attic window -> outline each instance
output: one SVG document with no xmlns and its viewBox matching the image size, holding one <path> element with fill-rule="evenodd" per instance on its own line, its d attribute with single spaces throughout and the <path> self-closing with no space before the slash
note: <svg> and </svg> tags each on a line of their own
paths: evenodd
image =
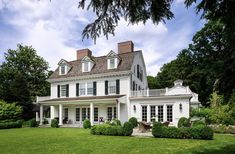
<svg viewBox="0 0 235 154">
<path fill-rule="evenodd" d="M 88 71 L 89 66 L 89 62 L 84 62 L 84 72 L 88 72 L 89 70 Z"/>
<path fill-rule="evenodd" d="M 111 59 L 110 60 L 110 69 L 111 69 L 115 68 L 115 59 L 113 58 Z"/>
<path fill-rule="evenodd" d="M 61 75 L 65 74 L 65 65 L 64 65 L 60 67 L 61 71 Z"/>
</svg>

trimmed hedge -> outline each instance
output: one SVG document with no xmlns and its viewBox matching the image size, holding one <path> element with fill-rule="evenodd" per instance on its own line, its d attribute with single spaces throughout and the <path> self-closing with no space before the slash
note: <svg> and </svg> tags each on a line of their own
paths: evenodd
<svg viewBox="0 0 235 154">
<path fill-rule="evenodd" d="M 104 124 L 100 125 L 95 125 L 91 127 L 91 134 L 98 135 L 103 135 L 118 136 L 123 136 L 123 128 L 120 126 L 114 126 L 107 124 Z"/>
<path fill-rule="evenodd" d="M 1 121 L 0 125 L 0 129 L 4 129 L 17 128 L 21 128 L 22 126 L 22 121 L 18 120 L 19 121 L 10 122 L 6 122 L 2 123 Z"/>
<path fill-rule="evenodd" d="M 96 135 L 102 135 L 119 136 L 129 136 L 131 135 L 133 131 L 132 124 L 128 122 L 127 122 L 125 123 L 124 123 L 123 127 L 119 125 L 113 125 L 107 124 L 95 125 L 91 127 L 91 134 Z"/>
<path fill-rule="evenodd" d="M 133 125 L 133 129 L 134 128 L 138 126 L 138 123 L 137 118 L 133 117 L 132 116 L 129 120 L 129 122 Z"/>
<path fill-rule="evenodd" d="M 205 126 L 207 124 L 203 121 L 199 120 L 195 120 L 194 122 L 193 120 L 192 127 L 196 126 L 201 125 Z"/>
<path fill-rule="evenodd" d="M 213 131 L 210 127 L 206 126 L 200 125 L 193 127 L 183 127 L 179 128 L 173 127 L 166 127 L 161 124 L 161 123 L 156 122 L 153 126 L 152 133 L 154 137 L 163 138 L 172 138 L 189 139 L 204 139 L 209 140 L 213 139 Z"/>
<path fill-rule="evenodd" d="M 188 118 L 184 117 L 181 117 L 178 122 L 178 128 L 183 127 L 189 127 L 190 126 L 190 122 Z"/>
<path fill-rule="evenodd" d="M 29 127 L 38 127 L 38 123 L 37 123 L 36 119 L 31 119 L 29 122 Z"/>
<path fill-rule="evenodd" d="M 90 129 L 91 128 L 91 124 L 89 120 L 87 119 L 88 120 L 84 120 L 83 123 L 83 128 L 86 129 Z"/>
<path fill-rule="evenodd" d="M 108 124 L 110 125 L 117 126 L 121 126 L 121 124 L 120 120 L 116 119 L 111 120 Z"/>
<path fill-rule="evenodd" d="M 51 127 L 54 128 L 59 128 L 59 123 L 57 119 L 52 119 L 51 122 Z"/>
</svg>

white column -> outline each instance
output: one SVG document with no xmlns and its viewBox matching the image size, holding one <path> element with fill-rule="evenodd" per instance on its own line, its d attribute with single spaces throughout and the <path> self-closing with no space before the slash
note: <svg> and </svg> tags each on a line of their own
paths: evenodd
<svg viewBox="0 0 235 154">
<path fill-rule="evenodd" d="M 94 119 L 94 107 L 93 103 L 90 103 L 90 121 L 91 125 L 93 125 Z"/>
<path fill-rule="evenodd" d="M 50 106 L 50 116 L 51 120 L 55 118 L 55 114 L 54 110 L 55 110 L 54 106 Z"/>
<path fill-rule="evenodd" d="M 36 121 L 40 121 L 39 117 L 39 113 L 37 111 L 36 113 Z"/>
<path fill-rule="evenodd" d="M 43 106 L 44 105 L 40 104 L 40 125 L 44 124 L 43 123 Z"/>
<path fill-rule="evenodd" d="M 167 120 L 167 108 L 166 104 L 164 104 L 163 109 L 163 122 L 166 122 Z"/>
<path fill-rule="evenodd" d="M 61 104 L 59 104 L 59 125 L 63 125 L 63 105 Z"/>
<path fill-rule="evenodd" d="M 120 103 L 121 102 L 117 101 L 117 119 L 120 120 Z"/>
<path fill-rule="evenodd" d="M 150 105 L 147 105 L 147 122 L 151 122 L 150 107 Z"/>
</svg>

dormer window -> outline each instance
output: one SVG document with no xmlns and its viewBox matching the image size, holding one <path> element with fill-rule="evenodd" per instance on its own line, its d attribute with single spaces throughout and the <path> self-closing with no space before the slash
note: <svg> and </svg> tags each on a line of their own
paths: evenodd
<svg viewBox="0 0 235 154">
<path fill-rule="evenodd" d="M 64 75 L 65 73 L 65 68 L 66 70 L 65 66 L 66 67 L 65 65 L 61 66 L 60 65 L 60 69 L 61 75 Z"/>
<path fill-rule="evenodd" d="M 112 69 L 116 68 L 115 65 L 115 59 L 113 58 L 114 59 L 110 59 L 110 69 Z"/>
<path fill-rule="evenodd" d="M 89 62 L 84 62 L 84 72 L 88 72 L 89 70 Z"/>
<path fill-rule="evenodd" d="M 59 66 L 59 75 L 66 75 L 69 71 L 71 68 L 70 64 L 65 60 L 63 59 L 62 58 L 58 64 Z"/>
<path fill-rule="evenodd" d="M 90 72 L 92 68 L 94 65 L 94 61 L 92 61 L 90 57 L 85 56 L 82 60 L 82 72 Z"/>
<path fill-rule="evenodd" d="M 116 69 L 117 68 L 120 61 L 120 57 L 114 52 L 111 50 L 107 56 L 107 69 Z"/>
</svg>

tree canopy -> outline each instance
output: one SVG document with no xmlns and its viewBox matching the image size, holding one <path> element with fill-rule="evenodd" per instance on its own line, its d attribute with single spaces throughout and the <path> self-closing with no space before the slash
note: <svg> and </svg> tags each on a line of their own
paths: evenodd
<svg viewBox="0 0 235 154">
<path fill-rule="evenodd" d="M 37 55 L 36 50 L 29 46 L 24 46 L 19 44 L 16 50 L 9 49 L 5 54 L 5 60 L 0 67 L 0 98 L 9 103 L 14 102 L 22 106 L 23 110 L 23 118 L 27 119 L 31 117 L 32 109 L 32 102 L 35 101 L 35 96 L 49 95 L 50 87 L 49 89 L 49 84 L 46 80 L 48 77 L 48 63 L 41 57 Z"/>
</svg>

